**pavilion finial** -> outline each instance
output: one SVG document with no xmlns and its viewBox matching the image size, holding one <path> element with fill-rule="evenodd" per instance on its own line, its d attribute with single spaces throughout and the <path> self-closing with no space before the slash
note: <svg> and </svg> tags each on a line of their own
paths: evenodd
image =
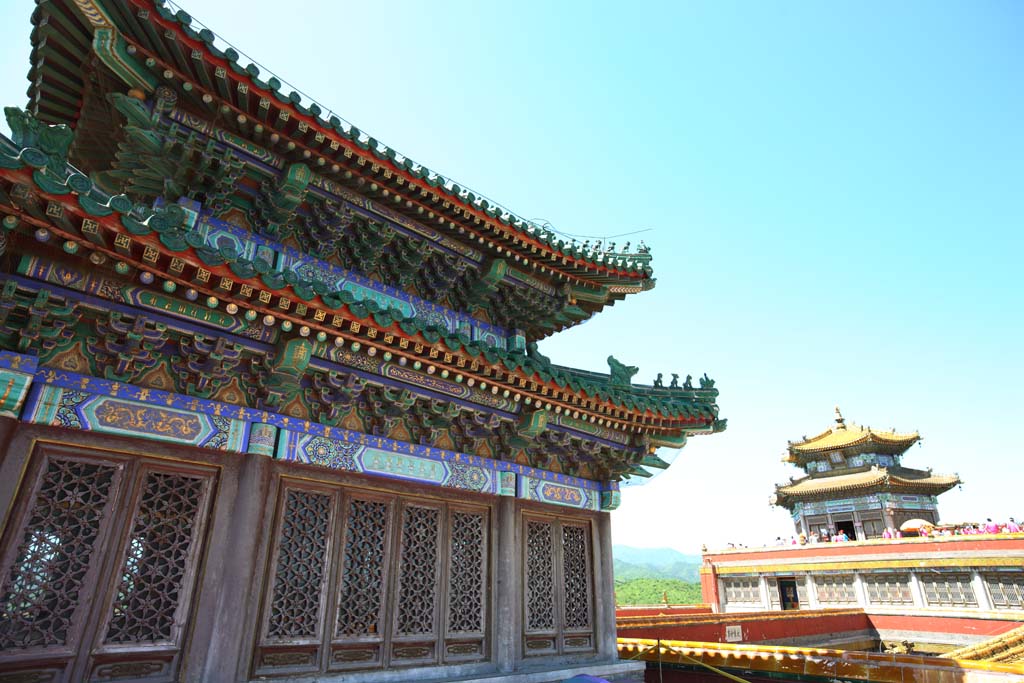
<svg viewBox="0 0 1024 683">
<path fill-rule="evenodd" d="M 845 420 L 842 414 L 838 405 L 835 405 L 835 421 L 837 425 L 836 429 L 846 429 Z"/>
</svg>

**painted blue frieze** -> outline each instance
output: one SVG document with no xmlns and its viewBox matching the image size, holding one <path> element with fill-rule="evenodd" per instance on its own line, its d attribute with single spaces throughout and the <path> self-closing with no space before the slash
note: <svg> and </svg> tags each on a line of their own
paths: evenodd
<svg viewBox="0 0 1024 683">
<path fill-rule="evenodd" d="M 590 510 L 615 509 L 618 487 L 614 482 L 601 483 L 504 461 L 375 436 L 288 416 L 44 367 L 36 370 L 20 419 L 26 422 L 149 439 L 232 452 L 260 455 L 349 472 L 495 495 L 516 496 L 523 499 Z M 30 358 L 0 353 L 0 379 L 6 365 L 33 368 Z"/>
<path fill-rule="evenodd" d="M 161 441 L 234 452 L 242 452 L 247 429 L 246 422 L 218 415 L 211 415 L 135 401 L 61 387 L 40 385 L 30 395 L 25 420 L 34 423 L 136 437 L 140 436 Z"/>
</svg>

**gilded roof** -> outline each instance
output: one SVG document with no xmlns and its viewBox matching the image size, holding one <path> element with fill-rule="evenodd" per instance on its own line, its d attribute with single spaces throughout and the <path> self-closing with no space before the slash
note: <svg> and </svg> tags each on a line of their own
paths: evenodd
<svg viewBox="0 0 1024 683">
<path fill-rule="evenodd" d="M 872 466 L 870 469 L 828 476 L 809 476 L 787 485 L 776 486 L 776 504 L 783 505 L 796 500 L 817 497 L 824 495 L 870 490 L 900 490 L 907 493 L 916 492 L 934 495 L 944 492 L 961 482 L 957 475 L 940 475 L 925 471 L 900 467 L 882 467 Z"/>
<path fill-rule="evenodd" d="M 920 439 L 919 432 L 901 433 L 894 431 L 878 430 L 852 423 L 846 423 L 837 406 L 835 424 L 830 428 L 813 437 L 790 443 L 788 449 L 791 457 L 786 459 L 793 460 L 815 454 L 854 448 L 862 452 L 902 453 Z"/>
<path fill-rule="evenodd" d="M 945 653 L 941 657 L 959 660 L 997 662 L 1010 664 L 1024 663 L 1024 626 L 1022 626 L 982 642 L 964 647 Z"/>
</svg>

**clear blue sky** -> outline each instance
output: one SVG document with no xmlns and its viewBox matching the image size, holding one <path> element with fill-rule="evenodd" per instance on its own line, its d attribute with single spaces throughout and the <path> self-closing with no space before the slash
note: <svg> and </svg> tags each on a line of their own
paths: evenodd
<svg viewBox="0 0 1024 683">
<path fill-rule="evenodd" d="M 1021 419 L 1024 380 L 1021 260 L 1024 237 L 1024 2 L 865 3 L 599 2 L 183 2 L 185 9 L 255 59 L 390 146 L 532 218 L 544 218 L 569 234 L 610 235 L 648 228 L 658 286 L 541 345 L 554 361 L 603 371 L 608 353 L 642 368 L 637 379 L 648 383 L 657 372 L 708 373 L 718 381 L 727 433 L 693 439 L 670 470 L 643 488 L 628 490 L 613 522 L 617 542 L 695 551 L 701 543 L 756 542 L 792 532 L 787 514 L 766 504 L 774 484 L 798 473 L 779 461 L 788 441 L 826 429 L 837 402 L 850 420 L 878 427 L 922 431 L 925 445 L 909 452 L 905 464 L 960 474 L 966 484 L 939 499 L 945 520 L 1023 517 Z M 1 102 L 24 106 L 32 3 L 3 0 L 0 32 Z"/>
</svg>

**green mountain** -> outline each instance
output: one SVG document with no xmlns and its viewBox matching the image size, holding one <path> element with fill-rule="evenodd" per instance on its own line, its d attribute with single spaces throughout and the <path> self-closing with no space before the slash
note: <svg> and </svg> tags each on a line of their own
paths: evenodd
<svg viewBox="0 0 1024 683">
<path fill-rule="evenodd" d="M 689 583 L 699 582 L 699 570 L 702 558 L 698 555 L 687 555 L 669 548 L 636 548 L 627 546 L 613 545 L 614 570 L 616 583 L 638 579 L 674 579 Z"/>
<path fill-rule="evenodd" d="M 701 590 L 699 584 L 693 583 L 688 583 L 673 579 L 653 579 L 643 578 L 622 582 L 616 581 L 615 596 L 617 605 L 659 605 L 666 601 L 673 605 L 694 605 L 702 602 Z"/>
</svg>

